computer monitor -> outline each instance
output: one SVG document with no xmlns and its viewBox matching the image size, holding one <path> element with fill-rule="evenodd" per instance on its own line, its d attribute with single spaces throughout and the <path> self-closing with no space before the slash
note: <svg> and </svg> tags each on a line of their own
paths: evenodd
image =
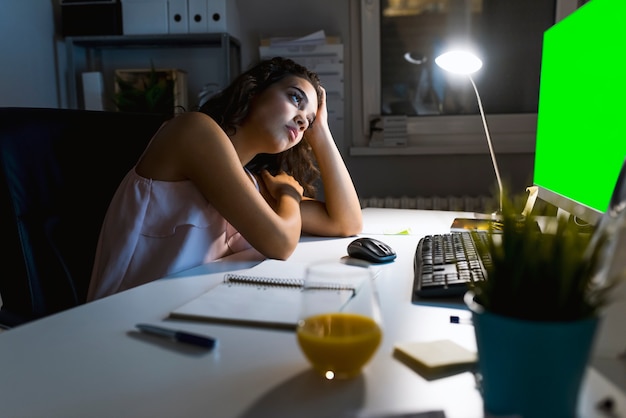
<svg viewBox="0 0 626 418">
<path fill-rule="evenodd" d="M 544 32 L 533 184 L 538 188 L 539 198 L 594 226 L 607 208 L 621 168 L 626 156 L 626 127 L 624 123 L 626 108 L 626 86 L 622 56 L 626 39 L 623 23 L 626 16 L 626 0 L 591 0 Z"/>
</svg>

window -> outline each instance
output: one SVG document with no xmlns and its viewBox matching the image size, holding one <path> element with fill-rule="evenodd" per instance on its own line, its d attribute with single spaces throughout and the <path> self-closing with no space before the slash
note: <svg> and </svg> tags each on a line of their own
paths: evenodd
<svg viewBox="0 0 626 418">
<path fill-rule="evenodd" d="M 368 137 L 363 143 L 369 147 L 352 148 L 352 155 L 379 154 L 488 153 L 475 94 L 468 79 L 453 79 L 434 65 L 434 59 L 447 45 L 460 40 L 473 46 L 485 65 L 473 78 L 480 94 L 496 152 L 533 152 L 535 136 L 543 32 L 555 22 L 575 10 L 580 0 L 361 0 L 362 57 L 363 85 L 362 116 L 363 129 Z M 406 146 L 393 148 L 395 139 L 386 140 L 383 128 L 386 121 L 395 120 L 406 121 Z"/>
</svg>

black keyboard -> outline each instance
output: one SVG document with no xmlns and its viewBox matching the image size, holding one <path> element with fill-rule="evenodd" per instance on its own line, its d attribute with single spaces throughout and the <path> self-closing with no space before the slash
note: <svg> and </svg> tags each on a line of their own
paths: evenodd
<svg viewBox="0 0 626 418">
<path fill-rule="evenodd" d="M 491 260 L 487 245 L 488 231 L 464 231 L 433 235 L 426 235 L 419 241 L 414 258 L 414 274 L 413 301 L 425 298 L 455 298 L 463 295 L 468 290 L 468 282 L 486 280 L 487 276 L 486 267 L 490 266 Z M 476 240 L 481 240 L 484 245 L 478 245 Z"/>
</svg>

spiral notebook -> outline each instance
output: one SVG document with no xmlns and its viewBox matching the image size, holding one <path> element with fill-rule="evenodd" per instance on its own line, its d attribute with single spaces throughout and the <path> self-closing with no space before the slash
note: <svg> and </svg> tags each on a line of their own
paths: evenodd
<svg viewBox="0 0 626 418">
<path fill-rule="evenodd" d="M 267 260 L 252 268 L 235 273 L 226 273 L 223 281 L 203 294 L 170 312 L 170 318 L 198 320 L 231 324 L 288 329 L 295 330 L 301 306 L 301 291 L 304 281 L 305 265 L 286 261 Z M 353 295 L 355 290 L 350 287 L 339 285 L 323 289 L 328 291 L 318 292 L 319 304 L 330 310 L 341 309 Z"/>
</svg>

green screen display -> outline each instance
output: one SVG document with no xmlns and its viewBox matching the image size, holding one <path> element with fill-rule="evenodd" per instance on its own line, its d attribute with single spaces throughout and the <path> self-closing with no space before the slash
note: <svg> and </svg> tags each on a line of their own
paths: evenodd
<svg viewBox="0 0 626 418">
<path fill-rule="evenodd" d="M 595 223 L 595 219 L 586 219 L 581 213 L 592 211 L 601 214 L 606 210 L 620 170 L 626 156 L 626 22 L 626 0 L 591 0 L 545 32 L 543 46 L 534 173 L 534 183 L 540 190 L 540 197 L 565 210 L 583 217 L 585 221 Z M 542 190 L 547 192 L 548 198 L 541 194 Z"/>
</svg>

